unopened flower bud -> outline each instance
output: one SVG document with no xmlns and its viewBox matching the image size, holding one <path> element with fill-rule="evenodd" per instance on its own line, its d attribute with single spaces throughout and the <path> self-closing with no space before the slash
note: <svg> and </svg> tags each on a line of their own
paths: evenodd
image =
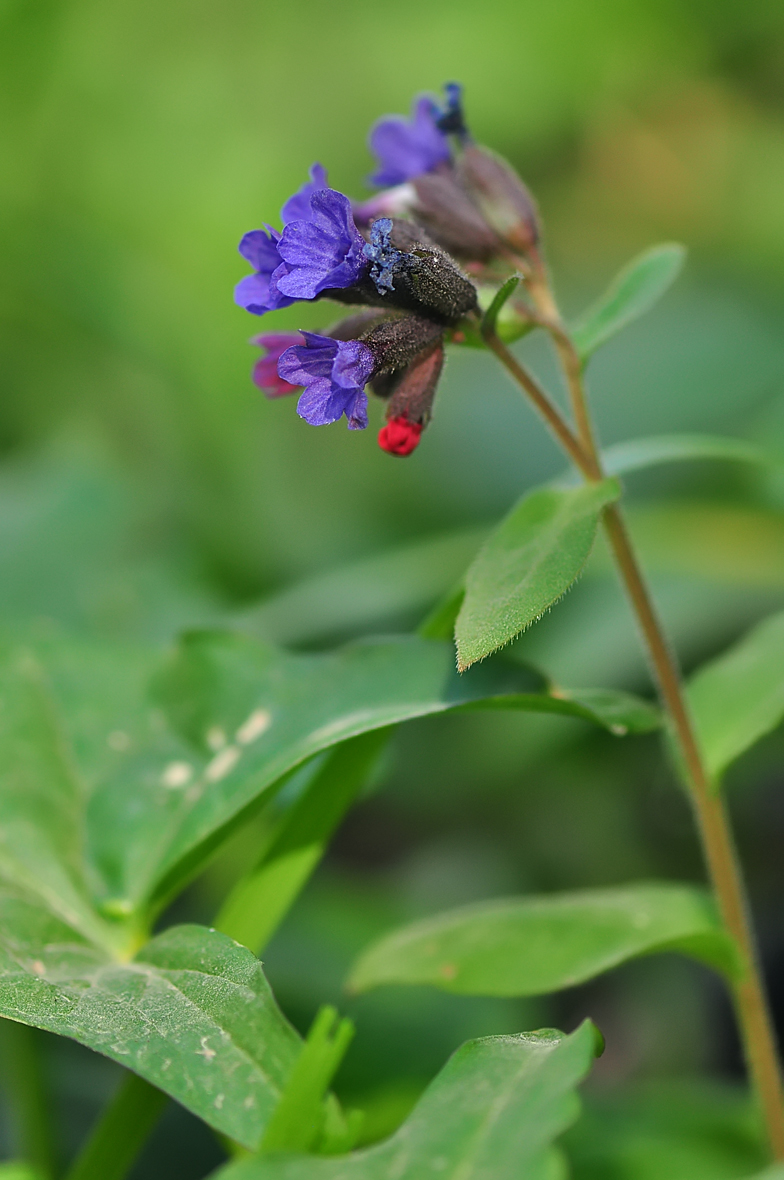
<svg viewBox="0 0 784 1180">
<path fill-rule="evenodd" d="M 500 245 L 498 236 L 487 222 L 483 214 L 461 186 L 453 169 L 445 168 L 418 176 L 412 183 L 416 198 L 412 208 L 413 215 L 422 223 L 439 245 L 462 260 L 485 261 L 497 253 Z"/>
<path fill-rule="evenodd" d="M 540 238 L 536 207 L 530 192 L 512 167 L 489 149 L 470 144 L 465 149 L 457 165 L 457 172 L 462 185 L 500 238 L 515 250 L 524 252 L 537 244 Z"/>
<path fill-rule="evenodd" d="M 410 422 L 405 417 L 399 417 L 391 420 L 379 431 L 378 440 L 379 446 L 388 453 L 402 457 L 410 454 L 415 450 L 419 443 L 423 429 L 422 424 Z"/>
</svg>

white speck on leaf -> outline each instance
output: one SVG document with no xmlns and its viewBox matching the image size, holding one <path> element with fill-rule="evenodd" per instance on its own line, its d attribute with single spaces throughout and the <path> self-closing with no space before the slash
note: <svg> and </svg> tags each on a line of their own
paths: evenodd
<svg viewBox="0 0 784 1180">
<path fill-rule="evenodd" d="M 268 710 L 259 708 L 253 711 L 236 732 L 236 740 L 244 745 L 251 743 L 256 740 L 268 729 L 272 722 L 272 717 Z"/>
<path fill-rule="evenodd" d="M 176 789 L 187 784 L 193 773 L 193 768 L 189 763 L 182 761 L 175 761 L 168 764 L 164 770 L 161 781 L 164 786 L 170 789 Z"/>
<path fill-rule="evenodd" d="M 221 1110 L 224 1102 L 224 1094 L 221 1093 L 216 1096 L 214 1103 L 214 1105 L 217 1110 Z"/>
<path fill-rule="evenodd" d="M 225 777 L 233 768 L 239 759 L 241 752 L 238 747 L 232 745 L 224 748 L 214 757 L 205 769 L 205 778 L 211 782 L 216 782 Z"/>
<path fill-rule="evenodd" d="M 216 1055 L 216 1051 L 212 1049 L 207 1045 L 208 1037 L 206 1036 L 201 1038 L 200 1042 L 201 1046 L 200 1050 L 196 1051 L 196 1054 L 204 1057 L 206 1061 L 211 1061 Z"/>
<path fill-rule="evenodd" d="M 123 731 L 118 730 L 110 732 L 107 738 L 107 744 L 113 751 L 122 752 L 127 750 L 131 744 L 131 740 L 128 734 Z"/>
<path fill-rule="evenodd" d="M 36 960 L 31 963 L 31 969 L 33 973 L 37 976 L 42 977 L 45 975 L 45 966 L 41 960 Z"/>
</svg>

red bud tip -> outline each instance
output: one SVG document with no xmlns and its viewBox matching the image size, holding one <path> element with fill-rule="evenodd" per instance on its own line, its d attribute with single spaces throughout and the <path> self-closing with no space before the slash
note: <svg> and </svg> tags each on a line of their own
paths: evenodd
<svg viewBox="0 0 784 1180">
<path fill-rule="evenodd" d="M 418 446 L 423 429 L 423 423 L 412 422 L 403 416 L 392 418 L 380 431 L 378 437 L 379 446 L 385 451 L 393 455 L 406 456 L 412 453 Z"/>
</svg>

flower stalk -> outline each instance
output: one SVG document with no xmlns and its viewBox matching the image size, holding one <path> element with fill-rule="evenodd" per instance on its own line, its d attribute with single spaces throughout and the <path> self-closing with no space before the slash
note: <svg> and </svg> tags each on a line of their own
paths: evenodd
<svg viewBox="0 0 784 1180">
<path fill-rule="evenodd" d="M 603 524 L 619 572 L 635 614 L 684 770 L 710 881 L 724 925 L 734 941 L 740 957 L 740 975 L 733 985 L 733 998 L 749 1074 L 761 1106 L 773 1157 L 784 1160 L 784 1089 L 773 1027 L 762 979 L 744 883 L 723 798 L 714 787 L 704 765 L 689 712 L 676 658 L 670 647 L 637 558 L 622 513 L 616 504 L 604 510 Z M 544 327 L 549 331 L 564 372 L 577 429 L 576 435 L 539 384 L 491 329 L 484 332 L 486 343 L 535 406 L 587 482 L 604 478 L 585 392 L 579 356 L 560 319 L 549 285 L 542 282 L 543 268 L 537 268 L 538 274 L 528 287 Z"/>
</svg>

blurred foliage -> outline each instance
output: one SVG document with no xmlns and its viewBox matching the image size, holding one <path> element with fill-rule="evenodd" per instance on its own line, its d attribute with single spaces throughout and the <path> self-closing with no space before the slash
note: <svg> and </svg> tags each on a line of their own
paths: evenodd
<svg viewBox="0 0 784 1180">
<path fill-rule="evenodd" d="M 231 286 L 245 271 L 235 247 L 242 232 L 269 220 L 318 158 L 337 187 L 363 195 L 368 123 L 383 112 L 407 110 L 413 93 L 461 78 L 475 135 L 512 159 L 538 193 L 563 306 L 575 316 L 629 256 L 660 239 L 685 241 L 691 252 L 685 276 L 658 309 L 598 353 L 589 371 L 603 441 L 674 430 L 738 433 L 784 454 L 784 8 L 773 0 L 490 0 L 479 9 L 463 0 L 395 4 L 181 0 L 0 0 L 0 374 L 0 629 L 52 628 L 165 644 L 179 628 L 240 612 L 267 636 L 316 647 L 346 635 L 411 626 L 454 581 L 487 525 L 532 485 L 562 470 L 558 452 L 502 374 L 479 352 L 451 355 L 432 427 L 418 453 L 402 464 L 378 452 L 373 434 L 309 428 L 286 402 L 265 403 L 249 380 L 257 322 L 232 304 Z M 753 1119 L 726 1079 L 739 1069 L 728 1011 L 705 972 L 675 959 L 628 965 L 606 979 L 543 1001 L 484 1000 L 393 990 L 347 1001 L 339 991 L 352 957 L 378 933 L 437 909 L 508 892 L 599 886 L 657 875 L 699 880 L 702 873 L 686 806 L 652 737 L 619 742 L 573 719 L 489 715 L 416 721 L 398 735 L 385 774 L 343 825 L 325 865 L 270 947 L 266 965 L 284 1008 L 304 1031 L 320 1002 L 337 1001 L 359 1029 L 337 1081 L 341 1096 L 368 1107 L 367 1139 L 392 1131 L 453 1048 L 467 1037 L 595 1018 L 609 1040 L 588 1101 L 614 1120 L 618 1149 L 612 1171 L 586 1121 L 569 1134 L 576 1177 L 695 1179 L 744 1176 L 760 1164 Z M 708 462 L 630 476 L 635 524 L 663 611 L 688 664 L 711 655 L 782 601 L 784 481 L 761 471 Z M 569 684 L 647 687 L 629 616 L 599 552 L 581 584 L 513 649 Z M 778 1015 L 784 1019 L 784 930 L 780 902 L 784 738 L 775 733 L 727 775 Z M 107 1062 L 49 1040 L 49 1082 L 59 1097 L 62 1153 L 70 1153 L 116 1076 Z M 181 1112 L 171 1110 L 133 1174 L 139 1180 L 197 1178 L 220 1157 L 208 1136 Z M 208 921 L 242 864 L 252 864 L 260 827 L 241 834 L 179 905 L 177 916 Z M 717 1074 L 715 1088 L 690 1084 L 653 1104 L 634 1089 L 702 1070 Z M 318 304 L 268 315 L 265 327 L 320 327 L 331 314 Z M 517 346 L 543 378 L 554 380 L 552 357 L 535 336 Z M 424 559 L 423 537 L 443 533 L 436 571 Z M 665 1105 L 694 1112 L 674 1131 Z M 15 1151 L 4 1114 L 4 1152 Z"/>
</svg>

